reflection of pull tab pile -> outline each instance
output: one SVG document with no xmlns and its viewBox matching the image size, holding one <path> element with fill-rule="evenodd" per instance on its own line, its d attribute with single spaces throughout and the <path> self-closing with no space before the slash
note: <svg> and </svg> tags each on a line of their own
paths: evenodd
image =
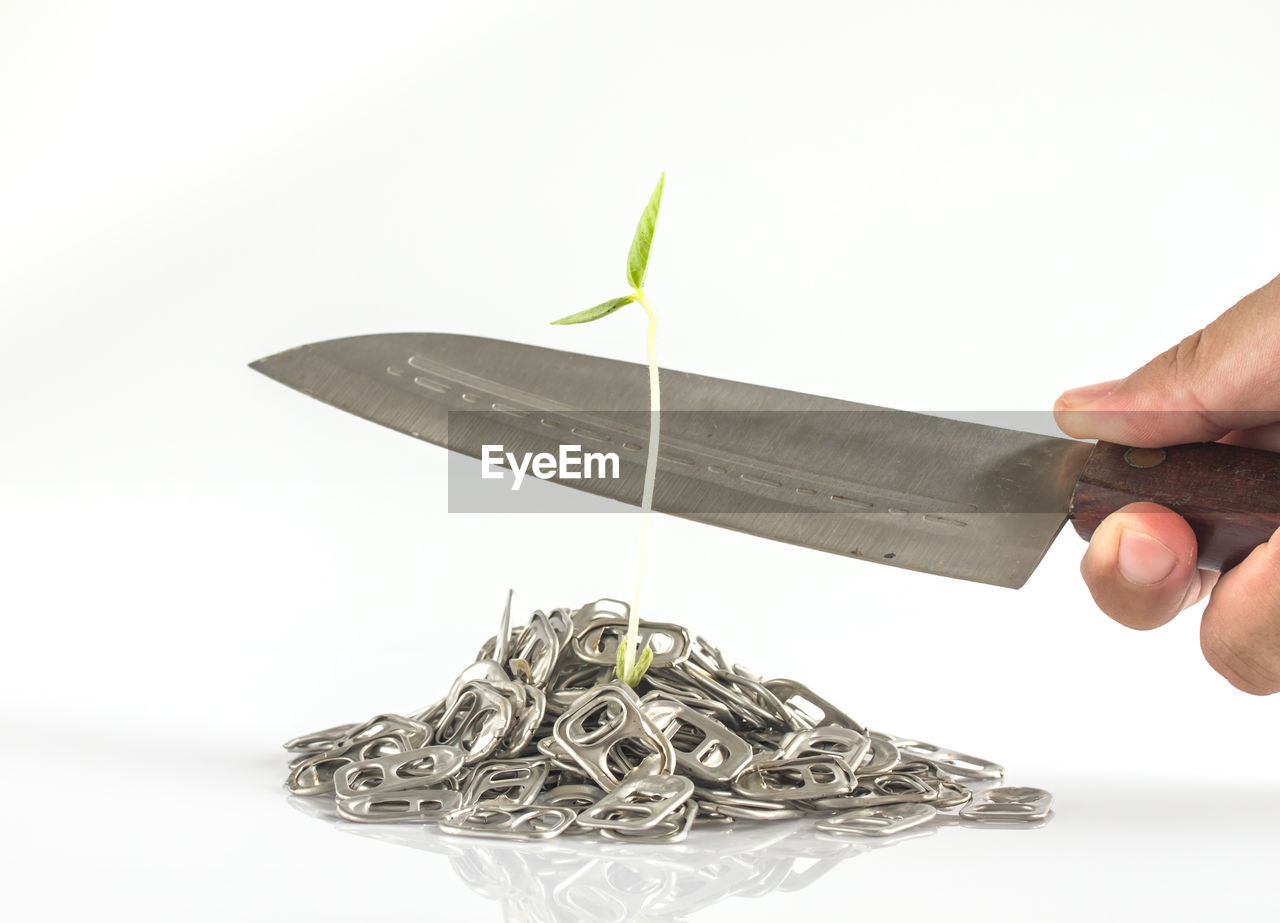
<svg viewBox="0 0 1280 923">
<path fill-rule="evenodd" d="M 298 810 L 331 822 L 341 831 L 447 856 L 455 873 L 475 894 L 500 903 L 504 920 L 558 923 L 671 923 L 691 919 L 697 912 L 732 897 L 748 899 L 801 890 L 821 879 L 845 860 L 909 840 L 935 835 L 941 827 L 980 824 L 950 813 L 936 813 L 930 821 L 893 834 L 881 828 L 875 837 L 834 837 L 818 831 L 804 819 L 763 824 L 701 825 L 682 843 L 647 849 L 590 837 L 564 836 L 552 842 L 525 842 L 509 839 L 467 840 L 449 836 L 425 835 L 421 828 L 406 824 L 351 824 L 338 818 L 332 804 L 314 798 L 290 798 Z M 1022 820 L 1016 829 L 1027 830 L 1043 826 L 1047 821 Z"/>
<path fill-rule="evenodd" d="M 627 604 L 604 599 L 575 610 L 536 611 L 525 627 L 511 631 L 509 607 L 496 636 L 488 641 L 440 702 L 405 716 L 380 715 L 362 724 L 339 725 L 285 743 L 294 754 L 286 787 L 296 795 L 333 795 L 339 817 L 362 823 L 435 823 L 446 834 L 528 840 L 598 831 L 609 840 L 680 843 L 692 829 L 744 820 L 779 821 L 814 815 L 824 833 L 882 837 L 932 821 L 940 811 L 960 809 L 960 816 L 981 823 L 1029 823 L 1048 817 L 1051 795 L 1028 787 L 973 790 L 1003 777 L 1003 767 L 985 760 L 918 741 L 872 732 L 798 681 L 763 678 L 727 661 L 716 646 L 674 624 L 640 622 L 640 643 L 654 650 L 653 663 L 635 691 L 613 680 L 614 663 L 627 626 Z"/>
<path fill-rule="evenodd" d="M 937 832 L 933 826 L 875 840 L 839 840 L 821 835 L 800 822 L 748 826 L 738 830 L 699 830 L 684 844 L 657 852 L 572 838 L 532 849 L 526 845 L 491 841 L 465 843 L 433 836 L 428 849 L 448 853 L 454 871 L 476 893 L 502 904 L 504 920 L 554 921 L 558 923 L 625 923 L 642 920 L 654 923 L 689 919 L 697 912 L 732 897 L 759 898 L 775 892 L 794 892 L 810 886 L 844 861 L 869 851 Z"/>
</svg>

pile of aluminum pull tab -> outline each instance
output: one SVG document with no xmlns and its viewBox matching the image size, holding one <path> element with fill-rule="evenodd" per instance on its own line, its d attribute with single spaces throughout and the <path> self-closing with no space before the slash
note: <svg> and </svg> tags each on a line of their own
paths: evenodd
<svg viewBox="0 0 1280 923">
<path fill-rule="evenodd" d="M 511 631 L 509 603 L 498 632 L 454 682 L 443 700 L 406 716 L 382 714 L 362 724 L 339 725 L 285 743 L 294 755 L 285 788 L 296 795 L 333 795 L 338 815 L 353 822 L 435 822 L 445 834 L 528 839 L 597 831 L 611 839 L 652 843 L 682 841 L 695 824 L 782 820 L 814 814 L 818 829 L 837 834 L 884 836 L 927 822 L 939 811 L 959 809 L 962 818 L 992 823 L 1022 823 L 1047 818 L 1051 795 L 1033 788 L 976 788 L 1003 778 L 1003 767 L 976 757 L 869 730 L 802 684 L 788 679 L 764 679 L 728 662 L 716 647 L 675 624 L 640 621 L 639 644 L 653 649 L 653 663 L 635 690 L 613 679 L 618 647 L 627 633 L 628 607 L 617 600 L 600 600 L 576 610 L 535 611 L 526 626 Z"/>
</svg>

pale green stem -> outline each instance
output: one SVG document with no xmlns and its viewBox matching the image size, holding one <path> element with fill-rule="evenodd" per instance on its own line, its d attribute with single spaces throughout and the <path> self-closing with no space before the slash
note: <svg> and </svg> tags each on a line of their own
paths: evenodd
<svg viewBox="0 0 1280 923">
<path fill-rule="evenodd" d="M 647 456 L 641 503 L 641 520 L 634 585 L 624 652 L 624 672 L 629 677 L 635 665 L 639 628 L 639 610 L 642 579 L 646 550 L 649 518 L 652 508 L 658 458 L 660 423 L 660 395 L 659 372 L 656 353 L 656 316 L 641 290 L 635 290 L 636 300 L 648 314 L 647 352 L 648 356 L 650 404 L 650 423 Z"/>
</svg>

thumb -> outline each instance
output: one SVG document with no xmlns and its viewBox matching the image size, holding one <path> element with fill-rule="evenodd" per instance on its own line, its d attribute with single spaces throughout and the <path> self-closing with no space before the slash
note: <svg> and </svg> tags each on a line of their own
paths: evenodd
<svg viewBox="0 0 1280 923">
<path fill-rule="evenodd" d="M 1075 438 L 1096 438 L 1131 446 L 1163 446 L 1180 443 L 1217 440 L 1233 430 L 1248 429 L 1280 420 L 1280 276 L 1246 297 L 1207 326 L 1152 360 L 1127 378 L 1064 392 L 1055 403 L 1055 417 L 1062 431 Z"/>
<path fill-rule="evenodd" d="M 1145 630 L 1163 625 L 1210 589 L 1217 575 L 1203 574 L 1196 569 L 1197 543 L 1190 524 L 1170 510 L 1154 503 L 1138 502 L 1126 506 L 1107 517 L 1094 532 L 1081 564 L 1081 573 L 1098 607 L 1115 620 L 1131 628 Z"/>
</svg>

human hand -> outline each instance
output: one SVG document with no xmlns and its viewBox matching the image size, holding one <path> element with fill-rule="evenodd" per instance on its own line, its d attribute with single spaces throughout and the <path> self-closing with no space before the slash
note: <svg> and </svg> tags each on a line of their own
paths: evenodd
<svg viewBox="0 0 1280 923">
<path fill-rule="evenodd" d="M 1214 440 L 1280 453 L 1280 280 L 1279 276 L 1235 305 L 1213 322 L 1125 378 L 1064 392 L 1055 403 L 1055 416 L 1062 431 L 1075 438 L 1095 438 L 1130 446 L 1155 447 Z M 1125 626 L 1142 630 L 1158 628 L 1184 609 L 1210 595 L 1201 623 L 1201 646 L 1206 661 L 1237 688 L 1259 696 L 1280 692 L 1280 530 L 1226 574 L 1197 569 L 1197 540 L 1185 519 L 1155 503 L 1133 503 L 1108 516 L 1094 532 L 1080 569 L 1098 607 Z"/>
</svg>

